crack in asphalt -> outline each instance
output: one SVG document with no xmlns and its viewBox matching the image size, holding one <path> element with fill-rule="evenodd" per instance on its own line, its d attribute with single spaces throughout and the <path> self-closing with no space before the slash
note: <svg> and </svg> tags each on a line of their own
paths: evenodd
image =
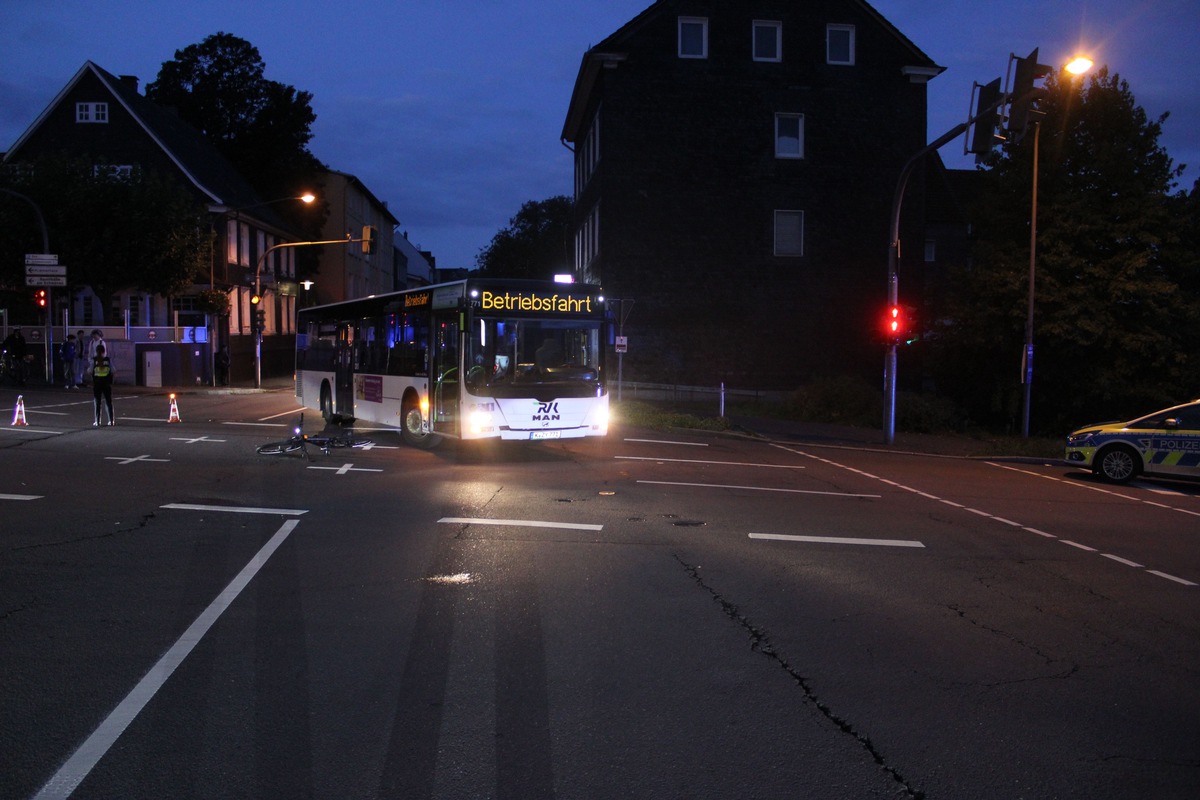
<svg viewBox="0 0 1200 800">
<path fill-rule="evenodd" d="M 704 581 L 700 575 L 698 567 L 688 564 L 676 553 L 675 558 L 697 585 L 712 596 L 729 619 L 744 629 L 750 635 L 751 649 L 760 653 L 780 667 L 796 682 L 806 699 L 828 720 L 845 734 L 853 738 L 881 769 L 885 771 L 901 788 L 904 796 L 917 800 L 924 800 L 925 793 L 913 787 L 899 771 L 887 763 L 883 755 L 868 736 L 857 730 L 851 722 L 838 714 L 818 696 L 807 678 L 791 665 L 785 657 L 775 649 L 767 632 L 758 627 L 731 602 Z"/>
</svg>

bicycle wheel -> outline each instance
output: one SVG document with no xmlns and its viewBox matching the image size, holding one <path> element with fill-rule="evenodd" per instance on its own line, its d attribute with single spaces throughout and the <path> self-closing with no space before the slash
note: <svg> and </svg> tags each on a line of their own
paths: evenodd
<svg viewBox="0 0 1200 800">
<path fill-rule="evenodd" d="M 359 448 L 373 446 L 375 441 L 365 437 L 355 437 L 352 432 L 343 436 L 330 438 L 330 443 L 332 447 L 340 448 L 342 447 Z"/>
<path fill-rule="evenodd" d="M 296 438 L 292 438 L 287 440 L 269 443 L 258 446 L 255 451 L 259 454 L 270 455 L 279 455 L 296 451 L 303 446 L 303 442 Z"/>
</svg>

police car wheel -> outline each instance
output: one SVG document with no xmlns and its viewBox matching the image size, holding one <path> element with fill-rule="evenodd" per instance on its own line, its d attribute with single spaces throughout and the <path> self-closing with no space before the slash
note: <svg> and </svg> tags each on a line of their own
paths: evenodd
<svg viewBox="0 0 1200 800">
<path fill-rule="evenodd" d="M 1125 446 L 1115 445 L 1104 449 L 1097 454 L 1095 462 L 1097 473 L 1106 480 L 1116 483 L 1124 483 L 1129 481 L 1137 474 L 1139 457 L 1136 452 Z"/>
</svg>

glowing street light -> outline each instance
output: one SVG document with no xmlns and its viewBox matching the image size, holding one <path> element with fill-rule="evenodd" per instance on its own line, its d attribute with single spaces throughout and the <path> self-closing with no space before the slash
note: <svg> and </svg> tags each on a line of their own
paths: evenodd
<svg viewBox="0 0 1200 800">
<path fill-rule="evenodd" d="M 1094 65 L 1093 60 L 1085 55 L 1077 55 L 1069 62 L 1064 66 L 1064 70 L 1073 75 L 1083 75 L 1090 71 Z"/>
</svg>

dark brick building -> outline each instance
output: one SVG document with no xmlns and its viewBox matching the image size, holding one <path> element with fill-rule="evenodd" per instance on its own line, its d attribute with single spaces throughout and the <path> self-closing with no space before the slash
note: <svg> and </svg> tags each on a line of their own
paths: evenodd
<svg viewBox="0 0 1200 800">
<path fill-rule="evenodd" d="M 827 0 L 799 3 L 782 0 L 659 0 L 584 55 L 561 137 L 575 150 L 576 270 L 582 278 L 603 284 L 608 296 L 636 301 L 623 330 L 631 342 L 624 363 L 625 377 L 636 380 L 761 388 L 790 388 L 818 376 L 852 373 L 878 377 L 884 352 L 874 335 L 886 296 L 888 217 L 902 164 L 926 144 L 926 82 L 943 70 L 865 1 Z M 923 248 L 921 170 L 906 197 L 902 229 L 901 296 L 919 293 Z"/>
</svg>

